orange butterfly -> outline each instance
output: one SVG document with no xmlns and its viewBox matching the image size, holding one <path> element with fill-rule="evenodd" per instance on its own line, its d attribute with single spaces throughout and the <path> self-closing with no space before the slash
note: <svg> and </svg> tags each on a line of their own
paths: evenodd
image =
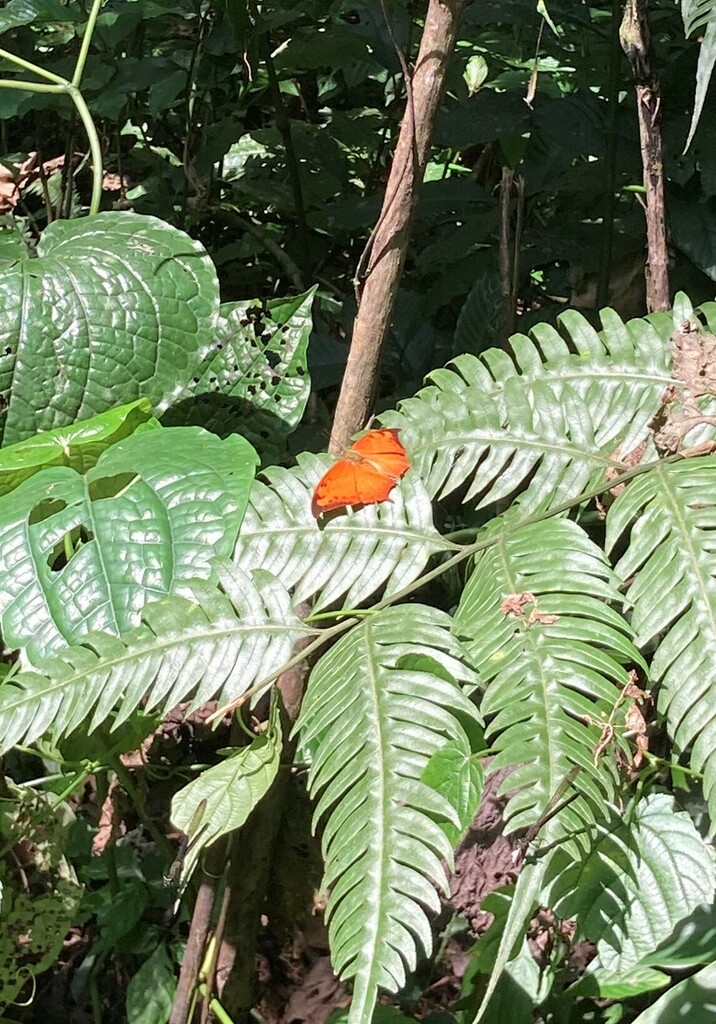
<svg viewBox="0 0 716 1024">
<path fill-rule="evenodd" d="M 317 517 L 322 513 L 344 506 L 375 504 L 386 500 L 394 486 L 410 467 L 406 452 L 395 429 L 378 429 L 365 434 L 346 450 L 345 455 L 327 470 L 317 485 L 312 500 L 312 514 Z"/>
</svg>

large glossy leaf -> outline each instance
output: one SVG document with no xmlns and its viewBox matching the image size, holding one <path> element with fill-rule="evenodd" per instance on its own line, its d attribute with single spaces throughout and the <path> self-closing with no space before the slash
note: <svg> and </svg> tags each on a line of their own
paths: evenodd
<svg viewBox="0 0 716 1024">
<path fill-rule="evenodd" d="M 578 936 L 596 943 L 598 955 L 591 968 L 604 967 L 614 974 L 628 971 L 673 933 L 679 922 L 685 919 L 700 905 L 713 899 L 715 882 L 713 858 L 708 847 L 688 815 L 675 809 L 673 799 L 664 793 L 651 795 L 623 810 L 613 809 L 610 821 L 595 826 L 587 855 L 576 861 L 566 852 L 557 852 L 552 860 L 551 873 L 557 878 L 548 888 L 548 903 L 562 918 L 576 919 Z"/>
<path fill-rule="evenodd" d="M 3 315 L 0 337 L 0 437 L 5 444 L 17 442 L 37 432 L 81 420 L 117 404 L 146 396 L 159 414 L 169 405 L 193 371 L 203 346 L 208 344 L 218 316 L 219 294 L 215 269 L 201 245 L 173 227 L 153 217 L 108 212 L 89 219 L 53 222 L 42 235 L 36 258 L 17 261 L 0 272 L 0 305 Z"/>
<path fill-rule="evenodd" d="M 415 465 L 431 496 L 443 497 L 459 489 L 464 501 L 483 505 L 520 493 L 520 501 L 532 507 L 539 504 L 553 506 L 598 481 L 644 438 L 670 380 L 667 354 L 671 324 L 636 320 L 625 325 L 611 310 L 602 311 L 603 329 L 599 334 L 581 315 L 571 310 L 560 318 L 563 334 L 546 324 L 535 325 L 531 337 L 516 335 L 510 339 L 512 354 L 492 348 L 480 357 L 461 355 L 448 368 L 432 373 L 430 386 L 400 405 L 399 411 L 381 416 L 386 425 L 402 428 Z"/>
<path fill-rule="evenodd" d="M 308 631 L 296 617 L 285 589 L 270 574 L 257 572 L 251 578 L 234 567 L 217 567 L 223 592 L 209 582 L 193 582 L 183 588 L 190 599 L 169 596 L 144 608 L 141 625 L 119 639 L 107 633 L 88 633 L 80 644 L 65 648 L 39 664 L 37 672 L 22 672 L 0 684 L 0 750 L 5 751 L 19 742 L 30 743 L 51 729 L 56 742 L 87 720 L 91 731 L 109 717 L 116 705 L 120 709 L 112 722 L 115 729 L 138 707 L 167 710 L 191 696 L 190 711 L 216 696 L 225 703 L 241 695 L 254 683 L 266 677 L 288 659 L 296 641 Z"/>
<path fill-rule="evenodd" d="M 354 980 L 354 995 L 349 1017 L 350 1024 L 369 1024 L 378 988 L 399 989 L 405 983 L 406 969 L 415 968 L 418 946 L 430 951 L 432 937 L 425 907 L 436 911 L 440 906 L 432 881 L 444 889 L 447 883 L 441 859 L 451 860 L 451 847 L 438 821 L 447 820 L 460 824 L 451 803 L 420 779 L 432 755 L 464 732 L 458 716 L 475 719 L 475 711 L 458 684 L 474 680 L 463 662 L 463 648 L 451 633 L 449 616 L 425 606 L 411 605 L 384 610 L 355 627 L 321 658 L 312 672 L 297 728 L 304 743 L 318 744 L 308 779 L 311 792 L 317 796 L 316 822 L 326 817 L 321 841 L 326 865 L 324 884 L 329 890 L 327 914 L 332 958 L 337 973 Z M 437 664 L 437 671 L 428 670 L 430 662 Z"/>
<path fill-rule="evenodd" d="M 628 547 L 615 568 L 620 578 L 628 582 L 627 597 L 632 606 L 632 622 L 640 645 L 658 644 L 650 666 L 651 679 L 660 684 L 659 705 L 678 750 L 688 751 L 693 769 L 703 775 L 703 786 L 713 820 L 716 815 L 716 690 L 713 667 L 716 644 L 716 555 L 712 536 L 716 519 L 716 457 L 709 456 L 673 464 L 664 464 L 632 482 L 612 506 L 607 521 L 607 542 L 609 549 L 628 536 Z"/>
<path fill-rule="evenodd" d="M 286 587 L 294 590 L 298 601 L 315 598 L 315 610 L 340 601 L 343 607 L 354 607 L 384 587 L 386 595 L 395 593 L 419 575 L 432 553 L 453 548 L 437 532 L 433 524 L 431 503 L 418 476 L 409 471 L 391 493 L 390 500 L 358 511 L 342 510 L 320 525 L 311 512 L 311 495 L 316 484 L 329 463 L 328 457 L 305 454 L 298 457 L 298 467 L 293 470 L 271 467 L 254 484 L 234 556 L 235 561 L 246 570 L 260 565 L 280 578 Z"/>
<path fill-rule="evenodd" d="M 79 423 L 43 432 L 16 444 L 0 449 L 0 497 L 15 489 L 22 482 L 42 469 L 54 466 L 68 466 L 82 475 L 94 466 L 105 450 L 131 434 L 140 427 L 159 425 L 153 418 L 151 406 L 146 399 L 140 399 L 133 403 L 115 408 Z"/>
<path fill-rule="evenodd" d="M 501 789 L 514 792 L 506 811 L 510 830 L 534 824 L 575 767 L 581 770 L 574 784 L 595 805 L 616 794 L 617 780 L 610 760 L 595 757 L 605 723 L 610 720 L 622 688 L 630 681 L 626 666 L 642 660 L 630 639 L 630 627 L 606 602 L 619 600 L 616 580 L 602 552 L 572 520 L 554 519 L 515 529 L 508 519 L 494 524 L 495 543 L 477 556 L 456 614 L 456 621 L 469 639 L 467 645 L 472 665 L 480 672 L 485 688 L 480 710 L 488 720 L 486 735 L 496 753 L 489 770 L 512 769 Z M 563 816 L 563 831 L 593 819 L 593 806 L 585 799 L 571 804 Z"/>
<path fill-rule="evenodd" d="M 249 443 L 237 435 L 223 441 L 197 427 L 142 431 L 109 448 L 94 467 L 83 476 L 70 467 L 51 468 L 34 475 L 0 501 L 0 570 L 4 581 L 0 597 L 0 620 L 5 643 L 23 648 L 31 662 L 97 629 L 119 634 L 137 624 L 144 604 L 171 592 L 179 592 L 189 579 L 210 577 L 212 558 L 232 552 L 247 502 L 257 458 Z"/>
</svg>

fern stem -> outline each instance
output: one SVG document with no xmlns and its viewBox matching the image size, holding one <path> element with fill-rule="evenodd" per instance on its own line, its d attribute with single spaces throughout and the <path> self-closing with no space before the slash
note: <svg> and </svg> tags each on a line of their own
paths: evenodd
<svg viewBox="0 0 716 1024">
<path fill-rule="evenodd" d="M 464 547 L 455 554 L 402 589 L 379 602 L 369 610 L 371 614 L 375 614 L 407 598 L 426 585 L 481 551 L 501 542 L 523 528 L 548 520 L 660 466 L 684 460 L 687 456 L 677 453 L 632 468 L 543 512 L 534 515 L 489 536 Z M 292 668 L 321 649 L 326 644 L 358 623 L 361 619 L 353 615 L 328 628 L 276 670 L 253 685 L 238 698 L 217 710 L 206 720 L 210 724 L 233 712 L 242 706 L 255 695 L 274 683 L 282 673 Z"/>
</svg>

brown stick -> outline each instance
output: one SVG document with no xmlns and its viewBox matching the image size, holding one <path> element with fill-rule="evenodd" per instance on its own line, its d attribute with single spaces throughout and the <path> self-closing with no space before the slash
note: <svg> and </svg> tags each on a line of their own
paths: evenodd
<svg viewBox="0 0 716 1024">
<path fill-rule="evenodd" d="M 670 304 L 669 293 L 668 260 L 665 219 L 663 160 L 660 123 L 661 97 L 648 21 L 648 0 L 627 0 L 620 29 L 620 42 L 630 62 L 635 81 L 643 170 L 648 251 L 646 273 L 648 311 L 669 309 Z"/>
<path fill-rule="evenodd" d="M 281 674 L 277 682 L 281 702 L 280 710 L 283 735 L 282 764 L 272 786 L 252 812 L 245 826 L 235 834 L 227 883 L 229 894 L 225 925 L 216 965 L 216 981 L 222 1002 L 237 1020 L 254 1005 L 258 992 L 256 969 L 256 953 L 267 888 L 288 782 L 297 742 L 290 732 L 298 716 L 308 675 L 308 666 L 303 662 Z M 302 616 L 308 613 L 309 605 L 298 605 L 297 612 Z M 297 651 L 309 644 L 308 639 L 297 643 Z"/>
<path fill-rule="evenodd" d="M 502 301 L 502 329 L 503 338 L 507 339 L 514 332 L 515 314 L 515 306 L 513 282 L 513 252 L 511 223 L 512 199 L 512 192 L 514 180 L 514 171 L 507 166 L 503 166 L 500 186 L 499 215 L 499 266 L 500 286 Z"/>
<path fill-rule="evenodd" d="M 221 837 L 207 850 L 205 863 L 202 867 L 201 880 L 194 907 L 187 944 L 168 1024 L 186 1024 L 195 1000 L 198 975 L 202 963 L 214 905 L 226 858 L 227 844 L 227 837 Z"/>
<path fill-rule="evenodd" d="M 381 352 L 392 315 L 409 240 L 409 228 L 428 157 L 450 57 L 455 46 L 460 18 L 468 0 L 430 0 L 414 74 L 406 79 L 407 106 L 394 156 L 381 213 L 357 273 L 357 287 L 362 288 L 347 365 L 335 413 L 330 447 L 334 452 L 346 446 L 354 432 L 364 425 L 371 411 L 377 385 Z"/>
</svg>

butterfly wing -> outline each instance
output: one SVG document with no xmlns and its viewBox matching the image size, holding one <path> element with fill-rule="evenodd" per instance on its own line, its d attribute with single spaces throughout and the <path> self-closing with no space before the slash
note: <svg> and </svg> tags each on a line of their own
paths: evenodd
<svg viewBox="0 0 716 1024">
<path fill-rule="evenodd" d="M 372 468 L 396 481 L 406 473 L 410 466 L 406 451 L 399 438 L 399 430 L 386 428 L 372 431 L 357 440 L 350 448 L 348 454 L 354 453 L 371 465 Z"/>
<path fill-rule="evenodd" d="M 315 516 L 339 507 L 373 504 L 386 500 L 397 481 L 409 468 L 409 462 L 396 430 L 386 430 L 371 431 L 349 448 L 345 456 L 328 469 L 317 485 L 312 499 L 312 511 Z"/>
</svg>

